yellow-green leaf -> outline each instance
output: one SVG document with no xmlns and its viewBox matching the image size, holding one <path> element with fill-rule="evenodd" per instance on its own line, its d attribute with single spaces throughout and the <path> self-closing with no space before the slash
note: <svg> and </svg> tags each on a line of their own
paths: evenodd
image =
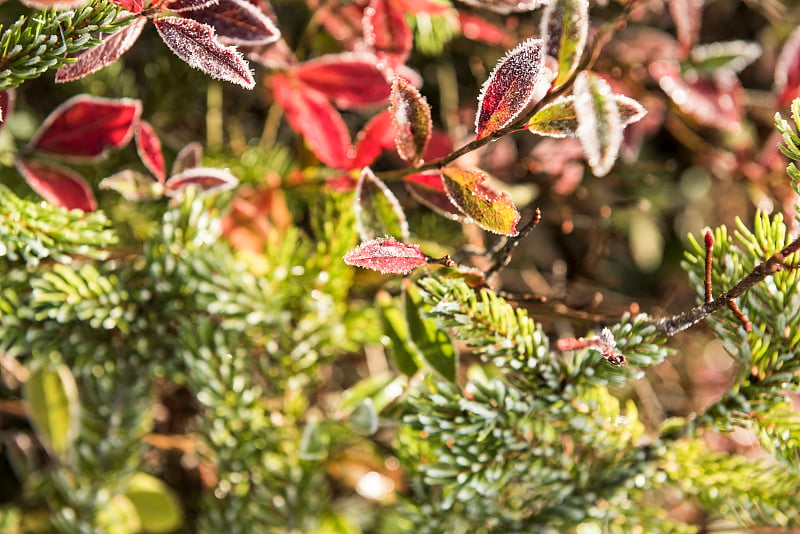
<svg viewBox="0 0 800 534">
<path fill-rule="evenodd" d="M 129 481 L 124 495 L 132 502 L 138 514 L 143 531 L 151 533 L 165 533 L 174 531 L 182 525 L 183 519 L 183 514 L 177 497 L 171 489 L 162 481 L 148 474 L 140 472 L 134 474 Z"/>
<path fill-rule="evenodd" d="M 40 440 L 52 452 L 58 455 L 65 454 L 78 433 L 80 403 L 76 381 L 68 367 L 63 364 L 51 366 L 44 365 L 32 371 L 25 385 L 24 396 L 28 414 Z"/>
</svg>

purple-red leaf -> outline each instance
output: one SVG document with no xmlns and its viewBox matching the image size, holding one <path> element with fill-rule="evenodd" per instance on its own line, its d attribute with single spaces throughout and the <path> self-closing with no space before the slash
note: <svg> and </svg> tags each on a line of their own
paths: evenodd
<svg viewBox="0 0 800 534">
<path fill-rule="evenodd" d="M 369 167 L 365 167 L 360 174 L 356 187 L 354 202 L 354 212 L 356 219 L 356 228 L 362 241 L 367 241 L 378 237 L 393 236 L 407 242 L 409 238 L 409 230 L 405 214 L 398 200 L 392 192 L 372 171 Z"/>
<path fill-rule="evenodd" d="M 134 22 L 114 33 L 103 38 L 102 42 L 96 46 L 86 49 L 75 56 L 75 61 L 65 65 L 56 71 L 56 82 L 60 83 L 72 81 L 97 71 L 114 62 L 126 52 L 138 39 L 147 20 L 145 17 L 138 17 Z"/>
<path fill-rule="evenodd" d="M 577 76 L 574 86 L 574 105 L 578 125 L 576 134 L 583 148 L 592 171 L 595 176 L 602 177 L 608 173 L 616 160 L 622 143 L 623 135 L 623 127 L 618 106 L 611 89 L 607 82 L 593 73 L 583 71 Z"/>
<path fill-rule="evenodd" d="M 183 147 L 179 152 L 174 160 L 171 172 L 172 175 L 178 174 L 184 170 L 200 166 L 202 158 L 203 149 L 201 144 L 197 142 L 191 142 Z"/>
<path fill-rule="evenodd" d="M 172 11 L 182 14 L 189 11 L 200 9 L 215 3 L 218 0 L 172 0 L 167 3 L 167 8 Z"/>
<path fill-rule="evenodd" d="M 669 10 L 676 28 L 677 37 L 685 56 L 697 41 L 702 21 L 702 11 L 705 0 L 669 0 Z"/>
<path fill-rule="evenodd" d="M 239 184 L 238 179 L 226 170 L 214 168 L 200 167 L 196 167 L 184 171 L 169 178 L 164 185 L 165 194 L 168 196 L 176 196 L 188 187 L 192 186 L 197 188 L 204 192 L 215 192 L 233 189 Z"/>
<path fill-rule="evenodd" d="M 390 98 L 390 111 L 394 125 L 397 131 L 395 141 L 398 153 L 404 160 L 416 165 L 421 159 L 432 133 L 432 122 L 430 108 L 426 100 L 413 85 L 406 80 L 398 77 L 393 83 Z"/>
<path fill-rule="evenodd" d="M 574 96 L 567 96 L 558 99 L 544 107 L 529 120 L 527 127 L 533 133 L 544 136 L 557 138 L 576 137 L 578 122 L 574 104 Z M 647 110 L 636 100 L 621 94 L 612 94 L 618 108 L 621 122 L 623 128 L 642 119 L 647 114 Z"/>
<path fill-rule="evenodd" d="M 385 149 L 395 147 L 395 134 L 396 130 L 393 124 L 392 117 L 388 110 L 384 110 L 371 119 L 357 135 L 355 147 L 355 156 L 351 163 L 351 168 L 357 168 L 364 167 L 371 164 L 379 155 Z"/>
<path fill-rule="evenodd" d="M 160 140 L 149 123 L 141 120 L 136 129 L 135 138 L 137 153 L 144 164 L 153 174 L 157 179 L 159 183 L 164 183 L 166 176 L 165 164 Z"/>
<path fill-rule="evenodd" d="M 414 269 L 427 263 L 427 258 L 418 245 L 401 243 L 392 238 L 379 238 L 361 244 L 343 257 L 346 264 L 378 271 L 382 273 L 401 274 L 406 274 Z"/>
<path fill-rule="evenodd" d="M 413 36 L 410 28 L 405 19 L 404 11 L 397 6 L 392 0 L 370 0 L 368 7 L 364 10 L 363 24 L 365 40 L 378 57 L 391 63 L 390 68 L 404 63 L 409 55 L 413 45 Z"/>
<path fill-rule="evenodd" d="M 484 183 L 487 177 L 483 172 L 453 167 L 447 167 L 442 170 L 442 182 L 449 198 L 468 219 L 484 229 L 496 233 L 511 236 L 517 235 L 516 225 L 520 219 L 520 215 L 507 193 L 499 193 Z"/>
<path fill-rule="evenodd" d="M 157 30 L 162 39 L 172 52 L 192 67 L 200 70 L 212 77 L 236 84 L 251 90 L 255 85 L 255 81 L 249 68 L 249 64 L 235 48 L 222 45 L 218 40 L 212 27 L 187 18 L 175 17 L 163 17 L 154 21 Z"/>
<path fill-rule="evenodd" d="M 110 99 L 84 95 L 78 95 L 65 102 L 50 114 L 41 126 L 29 144 L 29 149 L 44 152 L 50 155 L 69 160 L 99 160 L 110 150 L 120 148 L 129 142 L 141 112 L 141 101 L 131 99 Z"/>
<path fill-rule="evenodd" d="M 462 0 L 463 3 L 476 7 L 486 9 L 497 13 L 506 14 L 514 12 L 521 12 L 532 11 L 544 5 L 546 5 L 552 0 Z"/>
<path fill-rule="evenodd" d="M 82 177 L 76 173 L 66 168 L 57 165 L 35 161 L 27 161 L 19 158 L 15 161 L 17 168 L 32 189 L 52 204 L 68 209 L 78 209 L 88 212 L 94 211 L 97 207 L 96 201 L 91 189 Z"/>
<path fill-rule="evenodd" d="M 458 209 L 450 199 L 444 187 L 440 173 L 437 171 L 433 171 L 426 173 L 418 173 L 404 177 L 404 181 L 409 192 L 418 202 L 444 217 L 462 222 L 467 222 L 467 218 Z"/>
<path fill-rule="evenodd" d="M 6 90 L 0 91 L 0 127 L 1 129 L 8 117 L 12 112 L 16 94 L 14 89 L 10 89 Z"/>
<path fill-rule="evenodd" d="M 366 53 L 343 53 L 341 54 L 329 54 L 300 64 L 292 69 L 293 74 L 306 86 L 324 95 L 340 108 L 347 109 L 362 106 L 372 106 L 384 104 L 388 99 L 391 87 L 377 66 L 378 60 L 374 55 Z"/>
<path fill-rule="evenodd" d="M 589 29 L 589 0 L 553 0 L 544 10 L 541 23 L 541 33 L 545 48 L 545 53 L 557 60 L 558 68 L 554 85 L 559 86 L 566 82 L 578 67 L 584 51 Z"/>
<path fill-rule="evenodd" d="M 124 170 L 102 180 L 97 186 L 103 190 L 112 190 L 117 192 L 124 198 L 131 201 L 151 200 L 161 198 L 164 192 L 164 187 L 161 183 L 153 181 L 152 178 L 141 173 L 131 170 Z"/>
<path fill-rule="evenodd" d="M 134 14 L 138 14 L 142 12 L 144 7 L 143 0 L 111 0 L 114 4 L 121 7 L 127 11 Z"/>
<path fill-rule="evenodd" d="M 212 27 L 216 30 L 217 36 L 231 44 L 240 45 L 261 45 L 273 43 L 280 38 L 280 32 L 273 22 L 257 7 L 244 0 L 218 0 L 218 1 L 198 9 L 183 11 L 181 15 Z"/>
<path fill-rule="evenodd" d="M 517 117 L 541 92 L 546 79 L 542 41 L 538 39 L 529 39 L 511 51 L 501 60 L 483 85 L 478 102 L 478 111 L 475 125 L 478 138 L 482 138 L 507 125 Z"/>
<path fill-rule="evenodd" d="M 283 75 L 274 75 L 272 79 L 273 92 L 276 102 L 284 109 L 288 122 L 295 131 L 303 135 L 306 141 L 316 156 L 329 167 L 343 169 L 351 169 L 351 142 L 347 128 L 340 114 L 330 104 L 324 96 L 315 91 L 309 90 L 297 80 L 288 78 Z"/>
<path fill-rule="evenodd" d="M 781 108 L 788 106 L 794 98 L 800 95 L 800 27 L 798 27 L 784 45 L 782 50 L 776 62 L 774 77 L 774 89 L 778 102 L 778 106 Z"/>
</svg>

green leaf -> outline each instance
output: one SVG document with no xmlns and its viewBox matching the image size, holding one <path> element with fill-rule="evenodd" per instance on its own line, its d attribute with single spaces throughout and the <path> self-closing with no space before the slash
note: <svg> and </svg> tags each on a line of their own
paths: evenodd
<svg viewBox="0 0 800 534">
<path fill-rule="evenodd" d="M 693 68 L 702 72 L 711 72 L 721 69 L 728 69 L 739 72 L 761 56 L 762 52 L 761 46 L 754 42 L 738 40 L 723 42 L 715 42 L 708 44 L 695 46 L 690 53 L 690 58 Z"/>
<path fill-rule="evenodd" d="M 367 400 L 371 401 L 376 412 L 379 413 L 404 393 L 406 385 L 405 379 L 395 376 L 389 372 L 369 376 L 361 380 L 343 393 L 343 399 L 340 408 L 344 413 L 352 413 Z"/>
<path fill-rule="evenodd" d="M 301 460 L 312 461 L 316 461 L 323 460 L 327 455 L 329 442 L 330 438 L 319 423 L 318 419 L 312 417 L 307 423 L 303 431 L 300 446 L 299 456 Z"/>
<path fill-rule="evenodd" d="M 410 338 L 428 364 L 446 379 L 455 382 L 457 373 L 457 355 L 453 344 L 445 332 L 438 327 L 435 320 L 423 316 L 422 300 L 418 287 L 404 279 L 404 297 L 406 321 L 408 325 Z"/>
<path fill-rule="evenodd" d="M 577 116 L 575 109 L 573 96 L 559 98 L 536 113 L 529 121 L 527 127 L 532 133 L 544 136 L 557 138 L 576 137 L 578 126 Z M 646 109 L 635 100 L 624 95 L 618 94 L 612 94 L 617 105 L 621 122 L 623 128 L 642 119 L 647 113 Z"/>
<path fill-rule="evenodd" d="M 589 0 L 555 0 L 546 7 L 542 17 L 540 30 L 545 46 L 545 53 L 557 59 L 558 63 L 558 71 L 553 85 L 557 87 L 565 83 L 575 71 L 580 63 L 585 47 L 588 35 L 589 23 Z"/>
<path fill-rule="evenodd" d="M 356 227 L 362 241 L 369 241 L 373 239 L 391 236 L 403 242 L 409 241 L 409 229 L 405 214 L 399 202 L 394 194 L 373 172 L 369 167 L 365 167 L 362 171 L 357 182 L 353 206 L 356 219 Z"/>
<path fill-rule="evenodd" d="M 52 452 L 60 456 L 64 455 L 76 437 L 78 432 L 80 404 L 76 382 L 69 368 L 63 364 L 49 366 L 43 365 L 32 371 L 25 385 L 24 396 L 29 417 L 42 443 Z"/>
<path fill-rule="evenodd" d="M 453 167 L 445 167 L 442 172 L 442 181 L 448 196 L 455 206 L 472 222 L 484 229 L 496 233 L 511 236 L 517 235 L 516 225 L 520 219 L 520 215 L 507 193 L 499 193 L 484 183 L 487 177 L 483 172 Z"/>
<path fill-rule="evenodd" d="M 173 531 L 179 528 L 183 522 L 183 514 L 177 497 L 171 489 L 162 481 L 148 474 L 140 472 L 134 474 L 129 481 L 124 495 L 133 503 L 139 517 L 142 528 L 145 532 L 158 533 L 164 533 Z"/>
<path fill-rule="evenodd" d="M 390 355 L 395 365 L 400 372 L 406 375 L 411 376 L 419 370 L 422 357 L 410 341 L 407 323 L 403 314 L 396 301 L 385 291 L 379 291 L 376 296 L 377 303 L 384 334 L 391 343 L 389 350 Z"/>
<path fill-rule="evenodd" d="M 578 127 L 576 131 L 577 136 L 583 148 L 594 176 L 601 177 L 609 172 L 617 158 L 622 141 L 622 120 L 610 87 L 607 82 L 595 74 L 588 72 L 581 72 L 576 79 L 574 87 L 574 104 L 577 117 Z"/>
</svg>

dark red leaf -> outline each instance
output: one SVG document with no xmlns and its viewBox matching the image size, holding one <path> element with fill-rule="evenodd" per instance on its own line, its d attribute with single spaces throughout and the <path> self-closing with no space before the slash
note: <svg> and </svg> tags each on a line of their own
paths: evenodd
<svg viewBox="0 0 800 534">
<path fill-rule="evenodd" d="M 165 164 L 160 140 L 149 123 L 143 120 L 138 123 L 135 137 L 137 152 L 141 160 L 157 179 L 159 183 L 163 183 L 166 178 Z"/>
<path fill-rule="evenodd" d="M 145 17 L 138 17 L 134 22 L 114 33 L 103 38 L 102 42 L 96 46 L 87 49 L 75 56 L 75 61 L 65 65 L 56 71 L 56 82 L 60 83 L 72 81 L 97 71 L 114 62 L 126 52 L 138 39 L 147 20 Z"/>
<path fill-rule="evenodd" d="M 136 124 L 141 113 L 141 101 L 131 99 L 110 99 L 84 95 L 78 95 L 65 102 L 50 114 L 41 126 L 29 144 L 29 148 L 68 160 L 99 160 L 110 150 L 122 147 L 130 141 Z"/>
<path fill-rule="evenodd" d="M 340 114 L 333 108 L 325 97 L 317 92 L 309 90 L 296 79 L 291 79 L 284 75 L 276 75 L 271 78 L 275 100 L 285 110 L 287 120 L 294 130 L 303 135 L 310 148 L 321 161 L 330 167 L 342 169 L 350 169 L 352 160 L 351 153 L 351 142 L 347 128 Z"/>
<path fill-rule="evenodd" d="M 187 169 L 197 167 L 201 164 L 202 156 L 202 145 L 197 142 L 193 142 L 186 145 L 180 150 L 175 159 L 171 171 L 172 175 L 178 174 Z"/>
<path fill-rule="evenodd" d="M 329 54 L 300 64 L 292 69 L 293 74 L 306 86 L 324 95 L 340 108 L 348 109 L 361 106 L 373 106 L 385 104 L 389 97 L 390 86 L 383 74 L 377 67 L 378 60 L 374 55 L 365 53 L 343 53 L 341 54 Z"/>
<path fill-rule="evenodd" d="M 399 202 L 394 194 L 372 171 L 369 167 L 365 167 L 360 174 L 356 187 L 354 198 L 354 212 L 356 219 L 356 227 L 361 240 L 365 241 L 380 237 L 393 236 L 404 241 L 409 240 L 409 230 L 406 216 Z"/>
<path fill-rule="evenodd" d="M 678 39 L 685 57 L 697 41 L 702 21 L 702 12 L 704 0 L 669 0 L 669 10 L 675 26 Z"/>
<path fill-rule="evenodd" d="M 111 0 L 114 4 L 121 7 L 127 11 L 134 14 L 140 14 L 143 10 L 143 0 Z"/>
<path fill-rule="evenodd" d="M 184 13 L 193 10 L 201 9 L 216 2 L 218 0 L 172 0 L 167 3 L 168 9 L 177 13 Z"/>
<path fill-rule="evenodd" d="M 397 274 L 406 274 L 414 269 L 427 263 L 427 258 L 422 252 L 419 245 L 401 243 L 392 238 L 379 238 L 361 244 L 344 256 L 344 260 L 347 264 L 386 273 Z"/>
<path fill-rule="evenodd" d="M 413 36 L 410 28 L 405 19 L 404 11 L 398 8 L 393 0 L 370 0 L 368 7 L 364 11 L 363 25 L 365 40 L 378 57 L 390 63 L 387 67 L 391 69 L 404 63 L 408 57 L 413 45 Z"/>
<path fill-rule="evenodd" d="M 240 45 L 262 45 L 276 42 L 280 37 L 280 32 L 273 22 L 258 8 L 244 0 L 220 0 L 199 9 L 184 11 L 181 15 L 212 27 L 216 30 L 218 37 L 231 44 Z"/>
<path fill-rule="evenodd" d="M 514 45 L 514 36 L 503 28 L 469 12 L 458 10 L 458 17 L 462 33 L 466 38 L 491 45 L 506 48 Z"/>
<path fill-rule="evenodd" d="M 8 117 L 12 112 L 16 94 L 14 89 L 10 89 L 8 90 L 0 91 L 0 127 L 1 129 Z"/>
<path fill-rule="evenodd" d="M 468 219 L 484 229 L 496 233 L 511 236 L 517 235 L 516 225 L 520 219 L 520 215 L 507 193 L 499 193 L 485 183 L 487 177 L 483 172 L 453 167 L 447 167 L 442 170 L 442 182 L 449 198 Z"/>
<path fill-rule="evenodd" d="M 433 171 L 426 173 L 419 173 L 407 176 L 404 179 L 408 191 L 416 200 L 433 211 L 450 219 L 459 221 L 466 222 L 466 218 L 451 201 L 447 194 L 438 171 Z"/>
<path fill-rule="evenodd" d="M 34 161 L 27 161 L 17 158 L 16 163 L 17 168 L 32 189 L 52 204 L 68 209 L 78 209 L 88 212 L 96 210 L 97 204 L 91 189 L 82 177 L 76 173 L 66 168 L 52 164 Z"/>
<path fill-rule="evenodd" d="M 393 84 L 390 99 L 390 111 L 397 134 L 395 140 L 398 153 L 404 160 L 416 165 L 422 157 L 432 133 L 432 122 L 430 109 L 426 100 L 413 85 L 403 78 L 396 78 Z"/>
<path fill-rule="evenodd" d="M 544 5 L 546 5 L 552 0 L 462 0 L 463 3 L 476 7 L 486 9 L 497 13 L 506 14 L 514 12 L 523 12 L 532 11 Z"/>
<path fill-rule="evenodd" d="M 154 21 L 158 33 L 170 49 L 180 58 L 192 67 L 200 70 L 212 77 L 236 84 L 251 90 L 255 85 L 255 81 L 247 63 L 235 47 L 224 46 L 218 41 L 214 28 L 190 19 L 177 17 L 163 17 Z"/>
<path fill-rule="evenodd" d="M 529 39 L 511 51 L 501 60 L 483 85 L 478 102 L 478 112 L 476 118 L 476 132 L 479 139 L 507 125 L 523 111 L 535 99 L 543 95 L 542 89 L 547 85 L 544 64 L 542 41 L 538 39 Z"/>
<path fill-rule="evenodd" d="M 388 110 L 385 110 L 372 118 L 356 136 L 355 157 L 351 164 L 352 168 L 360 168 L 371 164 L 383 150 L 394 147 L 396 131 L 392 121 L 392 117 Z"/>
<path fill-rule="evenodd" d="M 774 89 L 778 102 L 778 107 L 783 108 L 789 105 L 793 99 L 800 95 L 800 27 L 798 27 L 784 45 L 776 63 L 774 75 Z"/>
<path fill-rule="evenodd" d="M 169 196 L 176 196 L 188 187 L 193 186 L 198 188 L 204 192 L 214 192 L 232 189 L 238 185 L 238 179 L 228 171 L 216 168 L 196 167 L 184 171 L 169 178 L 165 183 L 165 194 Z"/>
</svg>

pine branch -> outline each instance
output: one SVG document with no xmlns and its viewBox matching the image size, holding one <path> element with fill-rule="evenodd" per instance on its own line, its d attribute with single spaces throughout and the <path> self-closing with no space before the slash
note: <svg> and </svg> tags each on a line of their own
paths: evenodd
<svg viewBox="0 0 800 534">
<path fill-rule="evenodd" d="M 92 0 L 85 5 L 74 10 L 60 11 L 44 11 L 32 16 L 23 16 L 9 26 L 0 36 L 0 90 L 12 89 L 20 85 L 26 80 L 38 77 L 48 70 L 58 68 L 70 62 L 70 57 L 85 49 L 96 45 L 102 42 L 95 35 L 101 33 L 112 33 L 129 24 L 135 17 L 130 17 L 117 20 L 121 9 L 106 0 Z"/>
</svg>

